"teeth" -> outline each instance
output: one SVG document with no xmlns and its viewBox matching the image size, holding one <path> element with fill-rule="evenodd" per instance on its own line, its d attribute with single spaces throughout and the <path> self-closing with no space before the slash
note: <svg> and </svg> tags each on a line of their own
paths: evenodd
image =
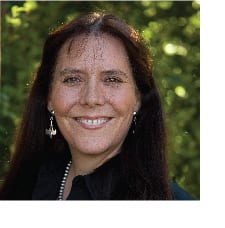
<svg viewBox="0 0 225 228">
<path fill-rule="evenodd" d="M 102 124 L 108 121 L 108 119 L 97 119 L 93 120 L 87 119 L 78 119 L 76 120 L 84 124 L 94 126 Z"/>
</svg>

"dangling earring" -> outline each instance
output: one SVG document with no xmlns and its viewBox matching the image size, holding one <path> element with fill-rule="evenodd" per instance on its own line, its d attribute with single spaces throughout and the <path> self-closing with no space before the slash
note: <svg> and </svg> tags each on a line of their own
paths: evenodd
<svg viewBox="0 0 225 228">
<path fill-rule="evenodd" d="M 54 110 L 52 110 L 50 111 L 52 116 L 50 118 L 50 125 L 49 129 L 45 129 L 45 133 L 47 136 L 48 134 L 51 140 L 52 138 L 53 137 L 51 136 L 56 135 L 56 129 L 53 128 L 53 122 Z"/>
<path fill-rule="evenodd" d="M 133 136 L 135 134 L 136 124 L 137 118 L 136 114 L 137 116 L 137 112 L 135 112 L 137 111 L 133 112 L 133 131 L 132 129 Z"/>
</svg>

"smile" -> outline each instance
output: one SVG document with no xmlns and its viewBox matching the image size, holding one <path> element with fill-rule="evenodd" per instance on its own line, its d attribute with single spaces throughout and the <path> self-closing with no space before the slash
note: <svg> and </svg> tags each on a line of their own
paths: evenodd
<svg viewBox="0 0 225 228">
<path fill-rule="evenodd" d="M 81 124 L 84 128 L 93 129 L 99 128 L 103 127 L 106 123 L 110 121 L 112 118 L 105 117 L 101 118 L 86 118 L 78 117 L 80 118 L 75 118 L 75 120 Z"/>
</svg>

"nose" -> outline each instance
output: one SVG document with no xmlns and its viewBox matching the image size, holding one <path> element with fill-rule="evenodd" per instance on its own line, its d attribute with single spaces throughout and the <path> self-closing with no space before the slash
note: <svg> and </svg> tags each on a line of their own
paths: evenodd
<svg viewBox="0 0 225 228">
<path fill-rule="evenodd" d="M 80 104 L 85 105 L 92 107 L 98 105 L 103 105 L 105 101 L 103 92 L 102 91 L 100 87 L 100 82 L 96 81 L 95 79 L 91 79 L 85 84 L 85 88 L 81 91 Z"/>
</svg>

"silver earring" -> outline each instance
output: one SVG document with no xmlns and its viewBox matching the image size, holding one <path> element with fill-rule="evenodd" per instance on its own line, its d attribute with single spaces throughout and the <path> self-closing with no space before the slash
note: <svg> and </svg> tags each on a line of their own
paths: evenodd
<svg viewBox="0 0 225 228">
<path fill-rule="evenodd" d="M 52 110 L 51 113 L 50 121 L 50 125 L 49 129 L 45 129 L 45 133 L 47 136 L 48 134 L 51 140 L 52 138 L 53 137 L 51 136 L 56 135 L 56 129 L 53 128 L 53 121 L 54 117 L 53 119 L 54 114 L 54 110 Z"/>
<path fill-rule="evenodd" d="M 136 117 L 137 113 L 136 111 L 134 112 L 133 113 L 133 131 L 132 129 L 133 136 L 135 133 L 136 124 L 137 120 L 137 115 Z"/>
</svg>

